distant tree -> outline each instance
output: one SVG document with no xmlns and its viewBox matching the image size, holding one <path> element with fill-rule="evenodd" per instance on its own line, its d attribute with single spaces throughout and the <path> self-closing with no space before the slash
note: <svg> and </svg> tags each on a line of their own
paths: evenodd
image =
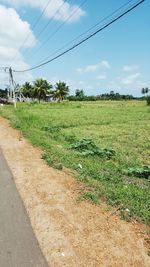
<svg viewBox="0 0 150 267">
<path fill-rule="evenodd" d="M 53 100 L 55 100 L 59 99 L 59 92 L 58 91 L 54 89 L 55 90 L 50 90 L 50 94 Z"/>
<path fill-rule="evenodd" d="M 21 89 L 21 93 L 26 97 L 33 98 L 34 96 L 34 89 L 32 85 L 28 82 L 26 82 L 22 85 Z"/>
<path fill-rule="evenodd" d="M 76 88 L 75 95 L 76 97 L 83 98 L 85 95 L 83 90 L 77 89 Z"/>
<path fill-rule="evenodd" d="M 50 89 L 52 88 L 52 85 L 50 84 L 45 80 L 41 78 L 39 79 L 37 79 L 34 83 L 34 97 L 38 98 L 40 104 L 41 99 L 46 100 L 46 96 L 50 93 Z"/>
<path fill-rule="evenodd" d="M 147 94 L 146 101 L 147 101 L 147 105 L 150 105 L 150 96 L 148 96 L 148 93 L 150 90 L 147 86 L 146 88 L 142 88 L 141 93 L 143 94 Z"/>
<path fill-rule="evenodd" d="M 114 91 L 110 91 L 110 92 L 109 96 L 111 100 L 115 100 L 115 92 Z"/>
<path fill-rule="evenodd" d="M 120 100 L 120 95 L 121 94 L 117 93 L 115 95 L 115 100 Z"/>
<path fill-rule="evenodd" d="M 141 92 L 144 96 L 145 92 L 145 88 L 142 88 L 141 91 Z"/>
<path fill-rule="evenodd" d="M 147 96 L 147 105 L 150 106 L 150 96 Z"/>
<path fill-rule="evenodd" d="M 145 91 L 145 93 L 148 94 L 149 90 L 146 86 Z"/>
<path fill-rule="evenodd" d="M 79 101 L 85 100 L 86 97 L 83 90 L 77 89 L 75 92 L 75 98 L 78 102 Z"/>
<path fill-rule="evenodd" d="M 62 82 L 60 81 L 56 83 L 54 93 L 53 91 L 54 99 L 58 99 L 59 102 L 64 100 L 69 94 L 69 86 L 67 86 L 65 82 Z"/>
<path fill-rule="evenodd" d="M 8 93 L 7 89 L 3 90 L 4 89 L 0 89 L 0 97 L 3 98 L 7 98 L 7 93 Z"/>
<path fill-rule="evenodd" d="M 122 95 L 118 93 L 113 92 L 115 91 L 110 91 L 109 95 L 108 93 L 103 94 L 98 96 L 98 99 L 103 100 L 129 100 L 134 99 L 136 98 L 131 95 Z"/>
<path fill-rule="evenodd" d="M 141 93 L 145 95 L 146 94 L 150 91 L 149 90 L 146 86 L 146 88 L 142 88 Z"/>
</svg>

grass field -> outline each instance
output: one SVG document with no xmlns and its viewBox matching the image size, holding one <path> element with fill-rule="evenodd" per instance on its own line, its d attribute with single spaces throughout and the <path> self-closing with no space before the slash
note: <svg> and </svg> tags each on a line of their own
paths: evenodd
<svg viewBox="0 0 150 267">
<path fill-rule="evenodd" d="M 106 200 L 109 204 L 120 207 L 120 213 L 122 217 L 128 220 L 134 218 L 150 224 L 150 178 L 139 177 L 135 174 L 129 175 L 128 170 L 130 167 L 135 169 L 150 164 L 150 109 L 145 102 L 132 101 L 124 102 L 103 101 L 101 102 L 89 102 L 37 104 L 19 104 L 15 111 L 12 106 L 0 107 L 0 114 L 10 120 L 12 125 L 23 133 L 33 145 L 40 146 L 43 150 L 43 158 L 53 167 L 60 169 L 64 166 L 77 171 L 77 178 L 86 183 L 85 190 L 81 195 L 81 198 L 88 199 L 96 203 Z M 106 148 L 115 150 L 115 155 L 109 158 L 105 155 L 91 152 L 93 148 L 93 142 L 89 147 L 89 152 L 87 147 L 82 151 L 83 145 L 87 140 L 90 144 L 89 138 L 95 143 L 94 149 Z"/>
</svg>

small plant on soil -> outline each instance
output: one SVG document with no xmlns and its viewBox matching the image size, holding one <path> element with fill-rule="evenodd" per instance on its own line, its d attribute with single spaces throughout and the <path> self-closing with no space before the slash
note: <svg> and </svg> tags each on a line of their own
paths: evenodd
<svg viewBox="0 0 150 267">
<path fill-rule="evenodd" d="M 69 146 L 69 149 L 73 149 L 78 151 L 81 155 L 85 156 L 89 156 L 92 155 L 92 156 L 96 155 L 102 158 L 109 159 L 113 157 L 115 155 L 115 151 L 112 149 L 103 148 L 99 148 L 94 142 L 92 139 L 88 139 L 84 138 L 83 139 L 76 141 Z"/>
<path fill-rule="evenodd" d="M 41 129 L 47 132 L 52 133 L 59 132 L 60 131 L 60 127 L 58 126 L 46 126 Z"/>
<path fill-rule="evenodd" d="M 147 99 L 147 105 L 150 106 L 150 96 L 148 96 Z"/>
<path fill-rule="evenodd" d="M 82 194 L 81 199 L 86 200 L 90 200 L 92 203 L 97 204 L 99 203 L 99 200 L 96 194 L 97 193 L 91 192 L 84 192 L 86 193 Z"/>
<path fill-rule="evenodd" d="M 136 167 L 128 168 L 127 173 L 129 174 L 127 175 L 132 175 L 136 176 L 140 178 L 143 178 L 148 179 L 150 176 L 150 165 L 145 165 L 142 167 Z"/>
<path fill-rule="evenodd" d="M 42 159 L 43 159 L 47 162 L 48 166 L 52 167 L 56 169 L 61 170 L 63 169 L 63 167 L 62 163 L 56 162 L 55 162 L 50 158 L 48 154 L 46 154 L 46 153 L 42 155 Z"/>
</svg>

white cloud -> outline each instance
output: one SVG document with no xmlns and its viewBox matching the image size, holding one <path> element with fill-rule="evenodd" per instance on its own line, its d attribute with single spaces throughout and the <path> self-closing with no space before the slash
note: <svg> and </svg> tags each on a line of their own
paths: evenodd
<svg viewBox="0 0 150 267">
<path fill-rule="evenodd" d="M 18 48 L 28 34 L 29 37 L 27 41 L 24 46 L 27 47 L 35 46 L 36 40 L 30 28 L 30 26 L 26 21 L 22 21 L 18 14 L 17 13 L 13 8 L 7 8 L 1 5 L 0 6 L 0 42 L 1 46 L 8 47 L 9 46 L 16 47 Z"/>
<path fill-rule="evenodd" d="M 90 73 L 95 72 L 100 68 L 110 69 L 110 65 L 108 61 L 104 60 L 99 63 L 94 65 L 88 65 L 83 68 L 77 68 L 77 72 L 79 72 L 81 74 L 86 73 Z"/>
<path fill-rule="evenodd" d="M 25 39 L 26 36 L 28 36 L 28 40 L 27 41 L 23 46 L 25 48 L 34 46 L 36 42 L 36 40 L 30 28 L 30 26 L 26 21 L 22 21 L 18 14 L 17 13 L 13 8 L 7 8 L 4 6 L 0 5 L 0 52 L 1 66 L 7 67 L 11 66 L 16 69 L 21 69 L 30 67 L 25 63 L 25 62 L 19 50 L 19 48 Z M 19 77 L 19 80 L 22 80 L 23 76 L 25 78 L 30 78 L 31 80 L 31 74 L 21 75 L 22 74 L 16 76 Z"/>
<path fill-rule="evenodd" d="M 89 65 L 84 68 L 79 68 L 76 70 L 80 73 L 84 73 L 95 72 L 99 67 L 99 65 Z"/>
<path fill-rule="evenodd" d="M 142 74 L 138 73 L 136 73 L 131 75 L 130 75 L 121 79 L 121 83 L 125 85 L 131 85 L 136 82 L 134 81 L 137 81 L 138 77 Z"/>
<path fill-rule="evenodd" d="M 85 11 L 77 5 L 72 5 L 67 2 L 63 0 L 55 0 L 51 1 L 50 2 L 45 11 L 45 16 L 49 18 L 53 18 L 52 17 L 56 20 L 60 20 L 64 21 L 65 20 L 71 15 L 72 15 L 68 22 L 72 22 L 77 21 L 84 15 L 85 15 Z M 49 0 L 6 0 L 2 2 L 6 2 L 16 7 L 21 7 L 21 6 L 25 7 L 25 6 L 42 10 L 44 9 L 48 1 Z M 59 12 L 56 13 L 56 12 L 59 8 Z"/>
<path fill-rule="evenodd" d="M 77 83 L 81 86 L 84 86 L 85 84 L 85 82 L 84 81 L 80 81 Z"/>
<path fill-rule="evenodd" d="M 104 60 L 102 61 L 101 61 L 100 65 L 105 68 L 108 69 L 112 68 L 111 67 L 108 61 Z"/>
<path fill-rule="evenodd" d="M 105 80 L 107 78 L 106 74 L 101 74 L 96 77 L 98 81 L 99 80 Z"/>
<path fill-rule="evenodd" d="M 90 85 L 87 85 L 86 87 L 87 91 L 89 89 L 94 89 L 94 86 Z"/>
<path fill-rule="evenodd" d="M 138 65 L 137 65 L 126 65 L 123 67 L 123 71 L 128 72 L 134 71 L 140 68 L 139 67 Z"/>
</svg>

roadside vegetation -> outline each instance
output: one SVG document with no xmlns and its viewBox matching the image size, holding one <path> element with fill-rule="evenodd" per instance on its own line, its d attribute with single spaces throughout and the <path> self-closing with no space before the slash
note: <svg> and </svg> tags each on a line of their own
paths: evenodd
<svg viewBox="0 0 150 267">
<path fill-rule="evenodd" d="M 25 97 L 33 100 L 38 98 L 39 104 L 41 100 L 45 100 L 43 101 L 54 99 L 52 100 L 56 100 L 59 102 L 64 100 L 65 98 L 69 93 L 69 88 L 66 84 L 65 82 L 60 82 L 62 81 L 57 82 L 55 86 L 54 86 L 46 80 L 39 78 L 41 79 L 37 79 L 32 86 L 29 82 L 25 82 L 25 84 L 23 84 L 20 90 L 21 90 L 21 92 L 24 96 Z"/>
<path fill-rule="evenodd" d="M 21 86 L 21 93 L 26 97 L 33 100 L 38 98 L 39 102 L 42 100 L 49 102 L 49 101 L 53 101 L 60 102 L 66 99 L 70 101 L 89 101 L 110 100 L 119 100 L 117 101 L 124 100 L 147 100 L 147 104 L 149 105 L 149 98 L 148 94 L 149 90 L 146 86 L 146 88 L 142 88 L 141 93 L 144 95 L 141 97 L 135 97 L 131 95 L 120 94 L 111 90 L 110 93 L 105 93 L 98 95 L 93 95 L 87 96 L 84 91 L 84 90 L 80 89 L 76 89 L 74 96 L 69 94 L 70 89 L 65 82 L 60 81 L 53 85 L 46 80 L 41 79 L 37 79 L 32 85 L 28 82 L 27 82 Z"/>
<path fill-rule="evenodd" d="M 148 94 L 150 90 L 148 87 L 142 88 L 141 91 L 142 97 L 134 97 L 133 95 L 123 94 L 113 91 L 108 92 L 110 93 L 105 93 L 97 95 L 86 95 L 83 89 L 76 89 L 74 95 L 70 95 L 70 88 L 65 82 L 59 81 L 54 85 L 53 85 L 45 79 L 40 78 L 33 81 L 35 82 L 29 83 L 31 82 L 25 82 L 21 87 L 18 83 L 15 89 L 17 95 L 21 93 L 24 102 L 30 102 L 37 101 L 40 103 L 42 99 L 42 101 L 49 102 L 53 101 L 57 102 L 61 102 L 65 100 L 70 101 L 89 101 L 110 100 L 116 101 L 125 100 L 145 100 L 147 101 L 147 105 L 150 105 L 150 97 Z M 8 95 L 9 90 L 7 89 L 4 90 L 0 89 L 0 103 L 10 103 L 8 97 L 9 93 Z M 20 98 L 16 100 L 20 100 Z"/>
<path fill-rule="evenodd" d="M 144 101 L 113 101 L 79 102 L 46 103 L 18 103 L 16 111 L 11 105 L 0 108 L 0 114 L 10 120 L 12 126 L 20 130 L 23 134 L 33 145 L 41 147 L 43 151 L 43 157 L 50 166 L 59 169 L 66 167 L 75 171 L 76 178 L 85 183 L 81 193 L 81 198 L 90 200 L 95 203 L 99 203 L 105 201 L 119 209 L 121 217 L 127 220 L 136 219 L 145 223 L 150 224 L 150 131 L 150 110 Z"/>
</svg>

